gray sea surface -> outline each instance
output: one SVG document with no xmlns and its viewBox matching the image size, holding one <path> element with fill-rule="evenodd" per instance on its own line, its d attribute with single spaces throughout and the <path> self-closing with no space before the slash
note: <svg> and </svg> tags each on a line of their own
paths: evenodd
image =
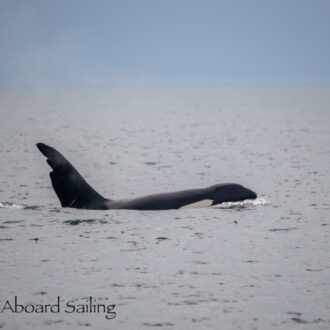
<svg viewBox="0 0 330 330">
<path fill-rule="evenodd" d="M 330 88 L 305 86 L 298 88 L 139 88 L 115 88 L 107 90 L 77 90 L 1 91 L 0 96 L 0 311 L 0 328 L 15 329 L 330 329 Z M 203 208 L 162 211 L 137 211 L 119 210 L 97 211 L 61 208 L 50 182 L 50 169 L 43 156 L 34 145 L 43 141 L 59 150 L 97 191 L 109 198 L 123 198 L 168 191 L 204 187 L 217 183 L 234 182 L 244 185 L 258 193 L 258 200 Z M 16 295 L 20 304 L 55 304 L 59 295 L 61 309 L 60 313 L 16 313 L 4 308 L 6 302 L 13 304 Z M 103 312 L 65 312 L 65 303 L 86 304 L 90 296 L 96 304 L 115 305 L 116 318 L 109 320 Z"/>
</svg>

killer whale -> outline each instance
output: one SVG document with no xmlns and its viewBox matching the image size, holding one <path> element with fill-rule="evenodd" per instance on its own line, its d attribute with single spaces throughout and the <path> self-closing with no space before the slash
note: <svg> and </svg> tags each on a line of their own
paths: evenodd
<svg viewBox="0 0 330 330">
<path fill-rule="evenodd" d="M 130 199 L 116 200 L 106 199 L 93 189 L 67 159 L 55 149 L 43 143 L 37 143 L 37 147 L 47 159 L 47 162 L 53 170 L 50 174 L 52 185 L 60 201 L 62 207 L 99 210 L 116 209 L 147 210 L 163 210 L 202 206 L 219 204 L 223 202 L 241 201 L 247 199 L 253 199 L 257 198 L 257 194 L 251 190 L 235 183 L 226 183 L 213 185 L 206 188 L 194 189 L 172 192 L 162 193 L 135 198 Z"/>
</svg>

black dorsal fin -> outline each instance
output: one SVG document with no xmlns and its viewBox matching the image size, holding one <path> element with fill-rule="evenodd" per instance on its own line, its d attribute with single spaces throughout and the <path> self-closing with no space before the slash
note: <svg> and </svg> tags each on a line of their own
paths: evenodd
<svg viewBox="0 0 330 330">
<path fill-rule="evenodd" d="M 66 158 L 53 148 L 42 143 L 38 143 L 37 147 L 46 158 L 47 156 L 47 161 L 53 170 L 50 174 L 53 187 L 61 203 L 62 207 L 84 208 L 91 209 L 101 209 L 105 199 L 90 186 L 83 178 L 80 174 L 70 163 Z"/>
</svg>

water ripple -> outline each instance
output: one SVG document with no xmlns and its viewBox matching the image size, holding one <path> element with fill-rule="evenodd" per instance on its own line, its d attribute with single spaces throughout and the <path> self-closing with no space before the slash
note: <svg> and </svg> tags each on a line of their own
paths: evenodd
<svg viewBox="0 0 330 330">
<path fill-rule="evenodd" d="M 213 206 L 213 208 L 226 209 L 243 209 L 248 208 L 252 206 L 263 206 L 271 204 L 269 203 L 271 202 L 262 197 L 261 197 L 253 200 L 250 199 L 242 201 L 232 202 L 226 202 Z"/>
</svg>

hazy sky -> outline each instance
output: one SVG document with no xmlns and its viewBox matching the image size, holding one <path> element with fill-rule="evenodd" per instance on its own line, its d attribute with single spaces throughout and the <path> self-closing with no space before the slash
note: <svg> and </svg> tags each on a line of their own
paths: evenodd
<svg viewBox="0 0 330 330">
<path fill-rule="evenodd" d="M 20 86 L 94 85 L 125 81 L 233 81 L 242 79 L 246 81 L 260 80 L 273 81 L 330 81 L 330 0 L 121 0 L 0 0 L 0 85 L 13 87 Z"/>
</svg>

